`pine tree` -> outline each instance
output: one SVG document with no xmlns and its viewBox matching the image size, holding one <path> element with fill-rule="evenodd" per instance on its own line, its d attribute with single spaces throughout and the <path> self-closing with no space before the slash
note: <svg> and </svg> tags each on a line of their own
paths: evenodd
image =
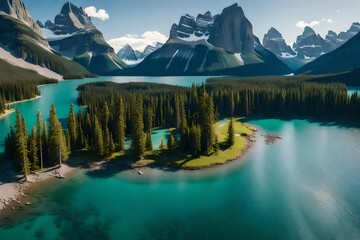
<svg viewBox="0 0 360 240">
<path fill-rule="evenodd" d="M 49 156 L 52 162 L 54 163 L 58 162 L 58 163 L 61 168 L 62 162 L 67 160 L 69 155 L 69 151 L 67 148 L 65 136 L 61 125 L 59 121 L 57 116 L 56 111 L 54 104 L 52 104 L 50 111 L 49 126 L 48 133 L 49 141 L 48 139 L 49 149 Z"/>
<path fill-rule="evenodd" d="M 215 135 L 214 150 L 214 151 L 216 154 L 219 150 L 219 146 L 218 137 L 216 133 Z"/>
<path fill-rule="evenodd" d="M 159 146 L 160 151 L 161 150 L 164 150 L 165 148 L 164 140 L 165 139 L 161 138 L 161 142 Z"/>
<path fill-rule="evenodd" d="M 42 135 L 43 129 L 42 130 L 43 120 L 41 119 L 41 115 L 40 111 L 38 111 L 36 117 L 37 118 L 36 123 L 37 141 L 38 154 L 38 158 L 40 158 L 40 169 L 43 169 L 43 156 L 44 158 L 43 150 L 43 146 L 44 144 Z"/>
<path fill-rule="evenodd" d="M 124 104 L 122 98 L 119 98 L 116 104 L 115 111 L 115 135 L 114 139 L 116 142 L 120 151 L 126 149 L 124 148 L 125 142 L 125 113 Z"/>
<path fill-rule="evenodd" d="M 104 147 L 103 142 L 104 144 L 103 137 L 103 136 L 98 119 L 95 116 L 94 123 L 94 134 L 93 132 L 94 138 L 94 148 L 98 156 L 104 156 Z"/>
<path fill-rule="evenodd" d="M 233 146 L 235 141 L 235 137 L 233 125 L 233 120 L 232 117 L 229 123 L 228 130 L 227 143 L 229 146 L 229 147 Z"/>
<path fill-rule="evenodd" d="M 74 106 L 75 105 L 71 104 L 70 111 L 68 117 L 68 129 L 70 141 L 70 148 L 71 150 L 75 150 L 76 145 L 77 141 L 77 120 L 75 112 Z"/>
<path fill-rule="evenodd" d="M 65 136 L 66 146 L 69 152 L 71 149 L 71 139 L 69 129 L 66 129 L 65 132 Z"/>
<path fill-rule="evenodd" d="M 31 135 L 30 133 L 28 148 L 29 146 L 29 160 L 31 163 L 31 169 L 34 171 L 39 169 L 38 153 L 37 142 L 37 134 L 36 129 L 34 126 L 32 129 Z"/>
<path fill-rule="evenodd" d="M 209 95 L 206 92 L 205 87 L 203 84 L 200 106 L 201 111 L 200 112 L 201 137 L 201 144 L 203 153 L 208 154 L 210 154 L 213 150 L 213 146 L 215 138 L 215 133 L 213 125 L 215 121 L 214 110 L 214 105 L 213 98 Z"/>
<path fill-rule="evenodd" d="M 41 168 L 43 168 L 44 163 L 45 159 L 48 159 L 49 151 L 49 146 L 47 132 L 47 128 L 46 121 L 43 121 L 42 119 L 42 127 L 41 140 L 43 148 L 42 147 L 43 161 Z"/>
<path fill-rule="evenodd" d="M 28 156 L 29 150 L 28 152 L 27 135 L 26 126 L 24 117 L 20 115 L 19 111 L 17 109 L 16 114 L 16 122 L 15 129 L 16 127 L 15 136 L 15 166 L 16 166 L 21 169 L 21 173 L 23 173 L 26 181 L 31 167 L 30 162 Z"/>
<path fill-rule="evenodd" d="M 198 125 L 193 125 L 190 129 L 190 134 L 189 138 L 190 138 L 189 142 L 192 154 L 196 157 L 199 156 L 201 149 L 201 127 Z"/>
<path fill-rule="evenodd" d="M 168 150 L 172 151 L 173 150 L 174 150 L 176 146 L 175 147 L 176 143 L 175 145 L 175 139 L 173 135 L 173 134 L 170 133 L 168 137 L 167 146 Z"/>
<path fill-rule="evenodd" d="M 102 109 L 102 119 L 101 117 L 102 121 L 102 127 L 104 130 L 106 126 L 107 127 L 109 122 L 110 114 L 109 108 L 107 103 L 105 100 L 105 102 Z"/>
<path fill-rule="evenodd" d="M 147 132 L 149 133 L 146 133 L 146 149 L 147 151 L 151 151 L 153 150 L 153 146 L 151 132 Z"/>
<path fill-rule="evenodd" d="M 141 98 L 139 98 L 135 100 L 134 107 L 132 115 L 132 134 L 131 132 L 132 140 L 132 151 L 133 155 L 140 159 L 142 158 L 145 152 L 145 136 L 144 132 L 143 111 L 143 102 Z"/>
</svg>

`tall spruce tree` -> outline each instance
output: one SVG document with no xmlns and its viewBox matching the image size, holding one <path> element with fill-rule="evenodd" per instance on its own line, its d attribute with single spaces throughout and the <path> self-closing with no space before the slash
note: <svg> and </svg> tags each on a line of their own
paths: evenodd
<svg viewBox="0 0 360 240">
<path fill-rule="evenodd" d="M 132 122 L 131 136 L 132 138 L 132 152 L 134 156 L 140 159 L 144 156 L 145 150 L 145 136 L 144 132 L 143 111 L 143 102 L 142 98 L 138 97 L 137 99 L 136 97 L 134 104 L 133 103 Z"/>
<path fill-rule="evenodd" d="M 209 95 L 207 93 L 204 84 L 201 91 L 202 91 L 200 102 L 200 114 L 201 136 L 201 142 L 202 152 L 205 154 L 210 154 L 213 150 L 213 146 L 215 139 L 215 131 L 213 125 L 215 121 L 214 110 L 214 105 L 213 98 Z"/>
<path fill-rule="evenodd" d="M 103 135 L 101 129 L 98 119 L 95 116 L 94 123 L 94 128 L 93 133 L 94 139 L 93 143 L 94 145 L 94 149 L 97 155 L 100 156 L 104 156 L 105 152 L 104 147 Z"/>
<path fill-rule="evenodd" d="M 40 160 L 40 169 L 43 169 L 43 162 L 44 158 L 43 149 L 44 144 L 43 139 L 42 132 L 43 134 L 43 128 L 42 130 L 43 121 L 41 118 L 41 113 L 42 112 L 38 111 L 36 117 L 36 130 L 37 136 L 36 134 L 37 140 L 38 157 Z"/>
<path fill-rule="evenodd" d="M 28 152 L 27 132 L 26 127 L 25 120 L 23 116 L 20 116 L 20 113 L 17 109 L 16 114 L 16 120 L 15 129 L 16 127 L 15 136 L 15 166 L 17 166 L 21 171 L 24 175 L 26 182 L 28 179 L 28 175 L 30 171 L 31 166 L 30 163 L 28 156 L 29 150 Z"/>
<path fill-rule="evenodd" d="M 29 137 L 28 148 L 29 146 L 29 160 L 31 163 L 31 170 L 33 170 L 34 171 L 39 169 L 38 153 L 37 142 L 37 134 L 35 126 L 34 126 Z"/>
<path fill-rule="evenodd" d="M 173 134 L 170 133 L 168 137 L 167 146 L 168 150 L 172 151 L 173 150 L 174 150 L 176 146 L 175 139 L 173 135 Z"/>
<path fill-rule="evenodd" d="M 159 146 L 160 151 L 161 150 L 164 150 L 165 148 L 164 140 L 165 139 L 161 138 L 161 142 Z"/>
<path fill-rule="evenodd" d="M 201 147 L 201 127 L 198 125 L 193 125 L 190 129 L 189 139 L 190 145 L 190 147 L 192 155 L 196 157 L 200 155 Z"/>
<path fill-rule="evenodd" d="M 151 132 L 147 132 L 149 133 L 146 133 L 146 146 L 145 146 L 147 151 L 151 151 L 153 150 L 153 146 Z"/>
<path fill-rule="evenodd" d="M 70 146 L 72 151 L 75 150 L 76 145 L 77 141 L 77 130 L 78 132 L 77 125 L 77 120 L 75 111 L 73 103 L 72 105 L 71 103 L 70 110 L 68 117 L 68 129 L 70 141 Z"/>
<path fill-rule="evenodd" d="M 61 168 L 62 162 L 67 160 L 69 155 L 69 151 L 67 148 L 66 139 L 61 125 L 59 121 L 57 116 L 56 111 L 54 104 L 53 103 L 50 110 L 49 125 L 48 133 L 49 141 L 49 157 L 52 162 L 55 163 L 57 162 Z"/>
<path fill-rule="evenodd" d="M 125 142 L 125 113 L 124 104 L 122 98 L 118 98 L 115 108 L 115 131 L 114 140 L 117 144 L 120 151 L 124 150 Z"/>
<path fill-rule="evenodd" d="M 235 141 L 235 136 L 233 124 L 233 119 L 231 118 L 230 122 L 229 122 L 227 138 L 227 143 L 229 147 L 233 146 Z"/>
</svg>

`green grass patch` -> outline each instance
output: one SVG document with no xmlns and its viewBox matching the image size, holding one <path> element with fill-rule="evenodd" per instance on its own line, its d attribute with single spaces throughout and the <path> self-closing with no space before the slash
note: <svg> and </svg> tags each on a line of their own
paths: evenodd
<svg viewBox="0 0 360 240">
<path fill-rule="evenodd" d="M 240 156 L 245 149 L 247 142 L 245 136 L 250 136 L 254 129 L 250 126 L 241 122 L 239 117 L 238 119 L 234 119 L 235 143 L 232 147 L 227 147 L 226 141 L 227 139 L 227 133 L 229 121 L 227 120 L 226 124 L 222 125 L 219 122 L 214 125 L 216 133 L 218 137 L 220 148 L 219 152 L 206 156 L 202 156 L 194 158 L 189 154 L 184 153 L 184 151 L 180 149 L 174 151 L 162 150 L 164 151 L 159 150 L 147 153 L 144 160 L 140 160 L 135 162 L 136 165 L 141 166 L 149 165 L 153 164 L 175 168 L 188 169 L 199 169 L 209 167 L 215 165 L 223 164 Z"/>
</svg>

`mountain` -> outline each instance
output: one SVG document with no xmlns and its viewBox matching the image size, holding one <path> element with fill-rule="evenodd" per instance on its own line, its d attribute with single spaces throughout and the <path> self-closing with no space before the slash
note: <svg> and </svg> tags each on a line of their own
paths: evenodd
<svg viewBox="0 0 360 240">
<path fill-rule="evenodd" d="M 100 75 L 104 75 L 110 72 L 128 67 L 115 53 L 113 48 L 105 41 L 103 35 L 93 24 L 82 8 L 79 8 L 68 1 L 63 6 L 60 13 L 55 17 L 54 22 L 48 21 L 45 25 L 44 33 L 47 33 L 47 38 L 51 47 L 60 54 L 77 62 L 85 67 L 93 73 Z"/>
<path fill-rule="evenodd" d="M 143 52 L 136 50 L 135 50 L 128 44 L 123 47 L 117 54 L 118 57 L 126 62 L 127 62 L 130 64 L 136 64 L 142 61 L 144 58 L 163 46 L 163 44 L 158 42 L 157 42 L 155 46 L 149 45 L 143 50 Z"/>
<path fill-rule="evenodd" d="M 142 53 L 144 56 L 145 57 L 149 55 L 158 49 L 160 49 L 164 44 L 157 42 L 158 43 L 154 46 L 148 45 L 144 50 Z"/>
<path fill-rule="evenodd" d="M 288 57 L 292 57 L 296 56 L 296 54 L 289 45 L 287 45 L 284 39 L 279 31 L 274 28 L 271 28 L 264 36 L 263 42 L 263 46 L 275 54 L 279 57 L 287 58 Z"/>
<path fill-rule="evenodd" d="M 34 21 L 23 3 L 19 0 L 6 0 L 4 1 L 0 1 L 0 46 L 2 53 L 2 59 L 14 64 L 22 62 L 26 62 L 27 68 L 31 68 L 33 70 L 43 74 L 47 77 L 62 75 L 59 78 L 81 78 L 93 76 L 84 68 L 80 65 L 56 54 L 51 50 L 48 43 L 43 37 L 40 28 Z"/>
<path fill-rule="evenodd" d="M 31 17 L 29 12 L 25 6 L 21 1 L 22 0 L 1 0 L 0 3 L 0 11 L 2 11 L 7 14 L 21 21 L 30 27 L 33 31 L 39 35 L 41 35 L 41 30 Z"/>
<path fill-rule="evenodd" d="M 360 33 L 356 35 L 340 47 L 333 51 L 322 56 L 310 63 L 306 65 L 299 69 L 296 73 L 299 74 L 323 74 L 344 72 L 353 69 L 360 67 Z"/>
<path fill-rule="evenodd" d="M 117 53 L 118 57 L 122 59 L 123 60 L 133 61 L 137 61 L 138 59 L 134 50 L 128 43 L 124 48 L 123 48 Z"/>
<path fill-rule="evenodd" d="M 345 43 L 350 39 L 360 32 L 360 23 L 356 22 L 355 22 L 351 25 L 350 29 L 345 32 L 341 32 L 338 34 L 332 31 L 329 31 L 325 39 L 331 46 L 334 51 L 336 49 Z"/>
<path fill-rule="evenodd" d="M 188 14 L 181 17 L 178 24 L 173 24 L 170 31 L 170 38 L 161 48 L 155 51 L 145 58 L 141 63 L 134 67 L 117 74 L 140 75 L 202 75 L 225 74 L 230 73 L 234 75 L 240 75 L 245 74 L 249 75 L 266 74 L 286 74 L 291 70 L 272 53 L 268 51 L 259 43 L 255 43 L 255 37 L 252 31 L 252 24 L 245 16 L 242 8 L 235 4 L 224 9 L 220 15 L 213 16 L 209 11 L 204 14 L 198 14 L 196 18 Z M 252 67 L 241 68 L 245 65 L 252 65 Z M 269 66 L 273 64 L 272 68 Z"/>
<path fill-rule="evenodd" d="M 299 36 L 293 46 L 295 52 L 297 52 L 297 57 L 301 59 L 309 60 L 313 60 L 328 52 L 332 50 L 331 45 L 323 39 L 320 35 L 316 34 L 314 30 L 309 27 L 305 27 L 303 34 Z"/>
</svg>

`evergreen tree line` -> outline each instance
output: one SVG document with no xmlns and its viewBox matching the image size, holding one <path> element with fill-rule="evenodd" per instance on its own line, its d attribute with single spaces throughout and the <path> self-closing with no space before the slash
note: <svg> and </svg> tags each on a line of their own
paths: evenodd
<svg viewBox="0 0 360 240">
<path fill-rule="evenodd" d="M 19 101 L 32 98 L 36 96 L 36 95 L 40 95 L 40 93 L 37 87 L 38 85 L 45 84 L 55 83 L 58 81 L 49 79 L 37 80 L 18 80 L 14 81 L 2 79 L 0 82 L 0 115 L 2 112 L 3 114 L 6 109 L 6 103 L 9 102 Z"/>
<path fill-rule="evenodd" d="M 13 162 L 14 168 L 18 171 L 24 174 L 26 181 L 29 172 L 57 165 L 61 166 L 62 162 L 66 161 L 69 157 L 70 152 L 69 139 L 69 132 L 67 129 L 64 133 L 62 126 L 57 117 L 55 106 L 52 104 L 48 123 L 48 127 L 45 121 L 41 118 L 41 114 L 39 111 L 36 116 L 36 124 L 31 129 L 30 134 L 29 135 L 24 116 L 20 114 L 18 110 L 16 112 L 16 122 L 14 127 L 11 126 L 10 132 L 5 140 L 5 153 Z"/>
<path fill-rule="evenodd" d="M 303 80 L 299 78 L 292 79 L 282 78 L 279 80 L 276 78 L 260 79 L 252 78 L 250 79 L 209 79 L 206 85 L 207 90 L 213 98 L 220 116 L 228 116 L 232 114 L 239 116 L 272 117 L 299 118 L 326 118 L 332 120 L 345 120 L 358 121 L 360 118 L 360 99 L 357 93 L 349 97 L 347 93 L 347 89 L 345 85 L 340 83 L 317 83 Z"/>
<path fill-rule="evenodd" d="M 206 92 L 205 86 L 188 88 L 150 83 L 134 83 L 118 84 L 107 82 L 81 85 L 79 88 L 80 92 L 79 101 L 80 105 L 86 105 L 89 118 L 93 118 L 104 119 L 104 109 L 115 109 L 106 116 L 108 124 L 102 125 L 102 129 L 109 132 L 115 141 L 115 145 L 119 146 L 116 141 L 119 137 L 118 132 L 118 119 L 121 118 L 123 123 L 124 134 L 132 137 L 132 148 L 134 155 L 141 158 L 144 154 L 144 150 L 152 150 L 151 135 L 151 129 L 163 127 L 173 128 L 177 129 L 169 136 L 167 149 L 174 149 L 178 146 L 182 147 L 195 155 L 212 153 L 214 148 L 215 136 L 213 125 L 216 121 L 213 98 Z M 122 101 L 122 116 L 118 117 L 119 101 Z M 174 135 L 180 135 L 180 142 L 176 143 Z M 90 135 L 86 138 L 92 139 Z"/>
<path fill-rule="evenodd" d="M 18 113 L 15 127 L 11 131 L 5 142 L 6 152 L 18 170 L 24 172 L 58 164 L 68 159 L 70 153 L 79 150 L 87 150 L 92 151 L 101 157 L 107 156 L 116 151 L 124 151 L 126 136 L 132 139 L 131 154 L 140 159 L 144 156 L 145 152 L 153 149 L 151 138 L 151 129 L 164 127 L 176 129 L 169 135 L 166 147 L 163 140 L 159 149 L 166 149 L 170 151 L 180 148 L 185 152 L 189 152 L 194 156 L 211 154 L 219 149 L 218 142 L 213 125 L 220 118 L 239 116 L 261 116 L 268 117 L 272 116 L 295 117 L 324 117 L 334 119 L 344 118 L 359 121 L 360 111 L 360 99 L 357 94 L 348 97 L 346 87 L 341 84 L 326 84 L 301 81 L 262 81 L 252 79 L 252 82 L 241 80 L 211 80 L 205 85 L 188 87 L 182 87 L 151 83 L 134 83 L 118 84 L 109 82 L 91 83 L 79 86 L 79 104 L 87 106 L 76 113 L 73 105 L 69 109 L 67 129 L 64 131 L 56 115 L 55 107 L 52 106 L 47 126 L 38 112 L 36 126 L 32 127 L 31 135 L 27 135 L 25 119 Z M 230 147 L 234 143 L 234 131 L 232 121 L 229 125 L 227 142 Z"/>
</svg>

